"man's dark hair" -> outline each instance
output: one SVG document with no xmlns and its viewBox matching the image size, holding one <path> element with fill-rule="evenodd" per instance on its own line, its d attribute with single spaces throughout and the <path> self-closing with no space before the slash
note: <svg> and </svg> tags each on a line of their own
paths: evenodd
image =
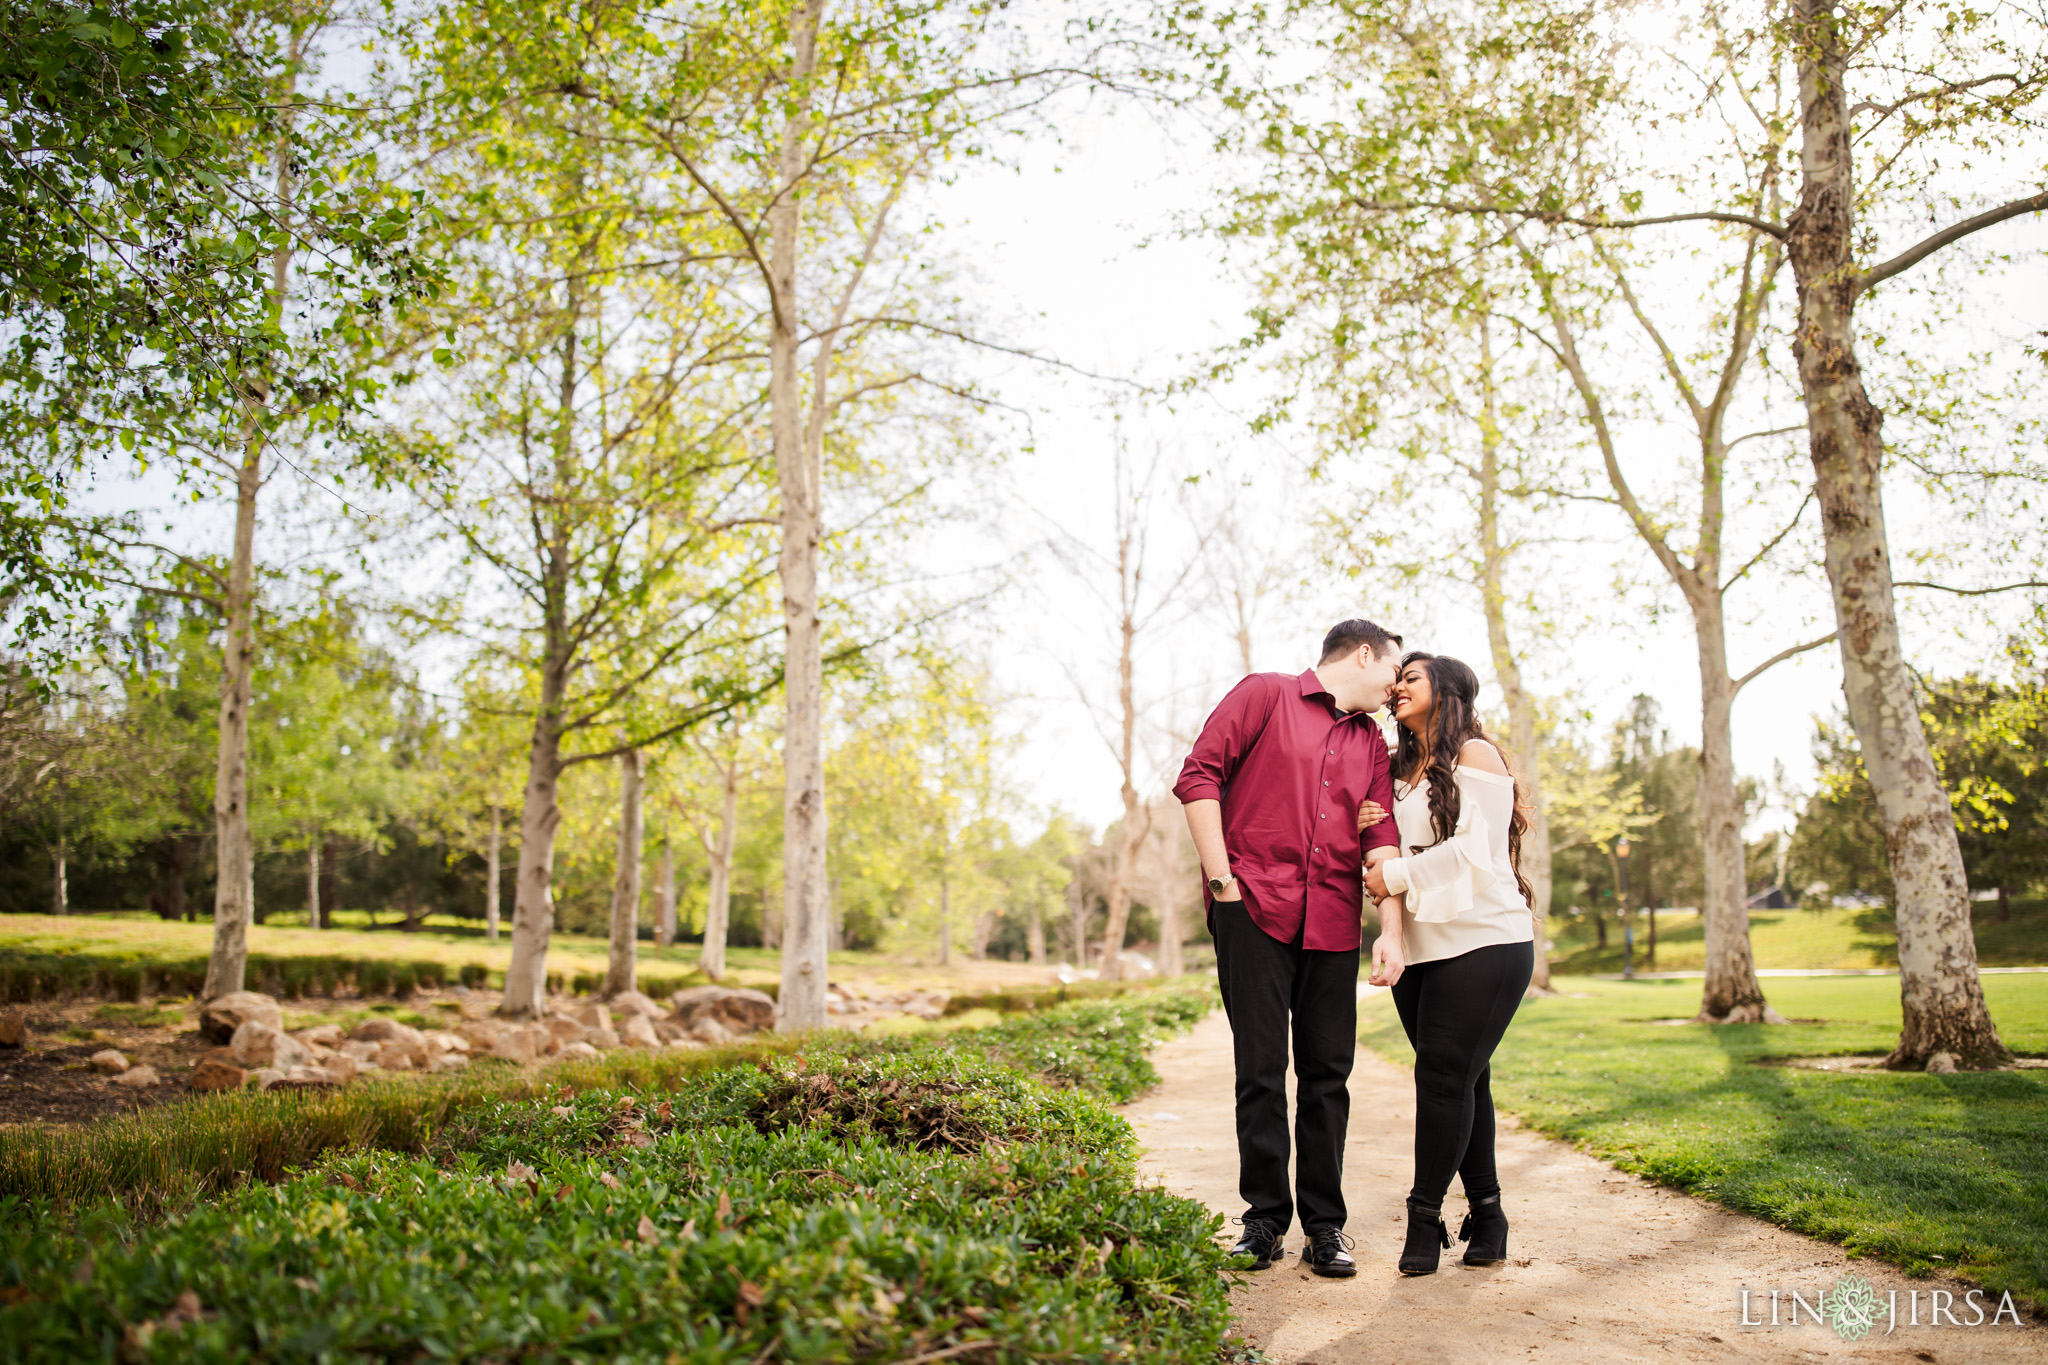
<svg viewBox="0 0 2048 1365">
<path fill-rule="evenodd" d="M 1319 663 L 1326 663 L 1339 656 L 1350 653 L 1362 645 L 1369 646 L 1376 658 L 1391 649 L 1398 650 L 1402 645 L 1402 637 L 1388 632 L 1374 622 L 1362 619 L 1351 619 L 1339 623 L 1326 634 Z"/>
</svg>

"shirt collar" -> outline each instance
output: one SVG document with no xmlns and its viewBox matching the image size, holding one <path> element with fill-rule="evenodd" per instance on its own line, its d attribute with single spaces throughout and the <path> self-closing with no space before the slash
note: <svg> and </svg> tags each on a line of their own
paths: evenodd
<svg viewBox="0 0 2048 1365">
<path fill-rule="evenodd" d="M 1311 667 L 1303 672 L 1298 679 L 1301 695 L 1305 698 L 1322 698 L 1339 721 L 1351 720 L 1366 713 L 1344 711 L 1337 707 L 1333 696 L 1323 685 L 1315 669 Z"/>
</svg>

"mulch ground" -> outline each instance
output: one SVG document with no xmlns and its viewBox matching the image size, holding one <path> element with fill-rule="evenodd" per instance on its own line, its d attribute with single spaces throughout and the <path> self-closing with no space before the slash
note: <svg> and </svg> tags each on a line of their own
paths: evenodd
<svg viewBox="0 0 2048 1365">
<path fill-rule="evenodd" d="M 28 1007 L 29 1040 L 25 1048 L 0 1048 L 0 1123 L 76 1124 L 182 1098 L 190 1093 L 186 1073 L 206 1047 L 190 1019 L 168 1027 L 109 1022 L 97 1017 L 98 1001 L 42 1003 Z M 159 1073 L 158 1085 L 142 1089 L 124 1088 L 91 1071 L 86 1059 L 109 1046 L 120 1050 L 134 1063 L 150 1063 Z"/>
</svg>

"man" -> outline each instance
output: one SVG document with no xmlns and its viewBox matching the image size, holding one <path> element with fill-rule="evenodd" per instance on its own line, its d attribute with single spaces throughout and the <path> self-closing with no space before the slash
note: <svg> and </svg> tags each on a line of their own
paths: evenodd
<svg viewBox="0 0 2048 1365">
<path fill-rule="evenodd" d="M 1262 1270 L 1284 1255 L 1284 1236 L 1297 1209 L 1288 1187 L 1289 1146 L 1285 1076 L 1291 1028 L 1298 1091 L 1295 1139 L 1304 1263 L 1318 1275 L 1348 1278 L 1357 1270 L 1346 1250 L 1341 1170 L 1349 1103 L 1347 1083 L 1356 1044 L 1356 995 L 1363 898 L 1358 806 L 1366 800 L 1393 809 L 1392 783 L 1387 743 L 1369 714 L 1383 706 L 1396 679 L 1401 640 L 1368 620 L 1346 620 L 1328 632 L 1318 665 L 1298 675 L 1254 674 L 1240 681 L 1209 716 L 1176 785 L 1203 868 L 1224 1007 L 1233 1033 L 1243 1235 L 1232 1250 Z M 1395 823 L 1386 819 L 1365 831 L 1366 857 L 1375 862 L 1396 855 Z"/>
</svg>

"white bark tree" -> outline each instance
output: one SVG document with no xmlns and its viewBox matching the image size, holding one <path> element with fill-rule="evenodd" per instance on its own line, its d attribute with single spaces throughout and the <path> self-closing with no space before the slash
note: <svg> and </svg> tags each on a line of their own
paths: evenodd
<svg viewBox="0 0 2048 1365">
<path fill-rule="evenodd" d="M 620 782 L 619 833 L 615 873 L 609 919 L 608 967 L 601 993 L 607 999 L 637 988 L 637 941 L 644 849 L 643 792 L 643 755 L 636 746 L 619 754 Z"/>
</svg>

